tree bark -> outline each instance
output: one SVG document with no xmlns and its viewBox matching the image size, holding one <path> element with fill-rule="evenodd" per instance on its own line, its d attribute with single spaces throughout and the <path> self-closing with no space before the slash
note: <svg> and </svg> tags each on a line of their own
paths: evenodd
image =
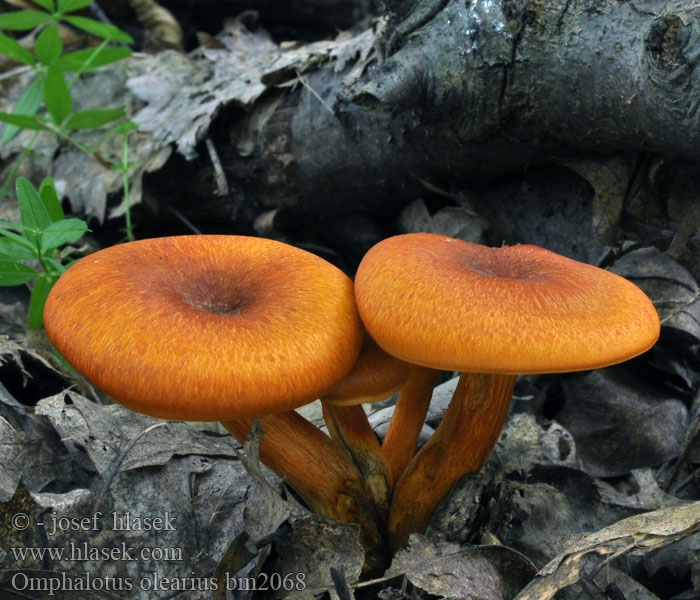
<svg viewBox="0 0 700 600">
<path fill-rule="evenodd" d="M 336 232 L 324 230 L 331 217 L 370 245 L 382 233 L 365 220 L 391 217 L 404 203 L 424 191 L 423 180 L 442 185 L 472 186 L 486 183 L 508 172 L 554 159 L 646 152 L 672 159 L 695 160 L 700 154 L 698 71 L 695 67 L 700 55 L 700 8 L 684 9 L 684 2 L 602 0 L 537 2 L 533 0 L 407 0 L 384 3 L 394 11 L 384 32 L 376 37 L 377 58 L 368 63 L 361 78 L 346 86 L 346 72 L 335 73 L 331 64 L 302 77 L 294 91 L 268 93 L 245 113 L 229 113 L 232 146 L 222 138 L 219 146 L 227 177 L 235 189 L 230 199 L 216 198 L 216 211 L 235 213 L 237 202 L 246 223 L 266 209 L 284 207 L 278 218 L 284 227 L 310 227 L 337 241 Z M 175 189 L 192 191 L 184 212 L 207 211 L 211 172 L 205 160 L 196 174 L 183 182 L 182 171 L 167 174 Z M 244 156 L 236 153 L 236 136 L 261 117 L 261 111 L 268 111 L 258 145 Z"/>
</svg>

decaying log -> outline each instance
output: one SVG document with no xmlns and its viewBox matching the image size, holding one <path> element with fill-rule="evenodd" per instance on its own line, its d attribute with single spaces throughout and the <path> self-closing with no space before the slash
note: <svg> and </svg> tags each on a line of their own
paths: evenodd
<svg viewBox="0 0 700 600">
<path fill-rule="evenodd" d="M 676 1 L 624 2 L 616 0 L 539 2 L 532 0 L 405 0 L 386 4 L 395 11 L 378 26 L 374 59 L 366 63 L 362 77 L 346 85 L 347 72 L 335 73 L 327 64 L 299 77 L 295 86 L 267 93 L 245 111 L 230 110 L 222 119 L 232 144 L 222 135 L 217 146 L 233 191 L 230 199 L 216 198 L 215 212 L 228 216 L 244 205 L 251 214 L 278 207 L 297 207 L 287 218 L 305 223 L 322 215 L 353 219 L 391 214 L 422 190 L 423 182 L 474 186 L 525 166 L 554 159 L 645 152 L 673 159 L 695 160 L 700 154 L 698 71 L 695 67 L 700 53 L 700 6 Z M 193 170 L 180 164 L 163 172 L 173 188 L 189 198 L 183 211 L 206 213 L 211 198 L 212 178 L 208 161 L 201 160 Z M 241 151 L 241 141 L 252 128 L 258 132 L 257 143 Z M 250 222 L 254 214 L 236 216 Z"/>
</svg>

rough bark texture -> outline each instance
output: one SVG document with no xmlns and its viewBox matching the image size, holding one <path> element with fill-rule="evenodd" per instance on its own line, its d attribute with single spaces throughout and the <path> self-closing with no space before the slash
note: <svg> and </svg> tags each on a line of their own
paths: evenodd
<svg viewBox="0 0 700 600">
<path fill-rule="evenodd" d="M 695 159 L 700 153 L 697 98 L 700 9 L 678 2 L 624 2 L 617 0 L 552 1 L 514 0 L 408 0 L 386 3 L 394 11 L 377 43 L 379 58 L 369 63 L 360 79 L 349 86 L 330 69 L 318 69 L 292 91 L 263 97 L 250 112 L 227 113 L 223 127 L 235 144 L 240 132 L 257 125 L 262 133 L 257 147 L 243 158 L 235 153 L 223 136 L 218 145 L 233 194 L 207 206 L 212 187 L 209 161 L 200 162 L 198 172 L 165 171 L 180 196 L 189 189 L 189 202 L 184 211 L 235 215 L 242 226 L 264 209 L 287 207 L 275 217 L 286 228 L 304 227 L 336 240 L 337 232 L 317 220 L 332 216 L 337 227 L 354 235 L 353 251 L 361 254 L 380 234 L 365 218 L 387 217 L 424 189 L 421 179 L 444 185 L 478 185 L 531 164 L 556 159 L 623 153 L 649 152 L 671 159 Z"/>
</svg>

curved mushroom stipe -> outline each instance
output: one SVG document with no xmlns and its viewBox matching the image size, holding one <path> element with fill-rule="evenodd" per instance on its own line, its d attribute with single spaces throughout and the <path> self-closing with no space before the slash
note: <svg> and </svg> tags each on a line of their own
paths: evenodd
<svg viewBox="0 0 700 600">
<path fill-rule="evenodd" d="M 434 387 L 439 371 L 411 363 L 408 379 L 400 391 L 390 423 L 382 445 L 382 449 L 387 463 L 391 480 L 395 484 L 415 454 L 416 446 L 430 403 Z"/>
<path fill-rule="evenodd" d="M 265 432 L 260 443 L 260 460 L 291 486 L 314 512 L 345 522 L 359 524 L 361 529 L 360 540 L 366 551 L 366 570 L 373 572 L 386 566 L 387 550 L 383 532 L 385 528 L 385 512 L 379 509 L 361 473 L 328 436 L 302 416 L 293 411 L 261 417 L 261 426 Z M 244 418 L 222 422 L 227 430 L 243 445 L 252 425 L 252 419 Z"/>
<path fill-rule="evenodd" d="M 499 436 L 508 414 L 516 376 L 510 375 L 474 374 L 462 373 L 445 416 L 434 434 L 415 456 L 403 473 L 395 487 L 388 524 L 390 546 L 393 553 L 407 544 L 410 533 L 423 531 L 438 504 L 464 475 L 479 471 L 488 458 Z"/>
<path fill-rule="evenodd" d="M 409 365 L 383 351 L 369 335 L 365 334 L 361 351 L 357 361 L 351 372 L 321 399 L 325 421 L 331 436 L 365 476 L 378 504 L 384 507 L 387 513 L 394 482 L 392 478 L 380 444 L 363 409 L 359 404 L 381 401 L 400 389 L 405 383 L 409 373 Z"/>
<path fill-rule="evenodd" d="M 331 438 L 337 445 L 348 459 L 354 464 L 363 476 L 366 484 L 380 510 L 388 514 L 388 509 L 391 498 L 393 483 L 390 479 L 389 472 L 379 441 L 371 426 L 364 410 L 361 405 L 338 406 L 331 403 L 322 402 L 323 416 Z"/>
</svg>

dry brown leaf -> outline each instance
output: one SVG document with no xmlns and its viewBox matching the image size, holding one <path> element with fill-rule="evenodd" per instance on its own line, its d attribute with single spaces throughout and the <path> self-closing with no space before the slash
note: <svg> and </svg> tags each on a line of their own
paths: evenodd
<svg viewBox="0 0 700 600">
<path fill-rule="evenodd" d="M 597 477 L 612 477 L 628 474 L 632 469 L 656 466 L 677 457 L 688 425 L 688 412 L 684 403 L 652 388 L 637 377 L 630 376 L 624 368 L 610 368 L 602 370 L 564 375 L 561 380 L 566 404 L 563 410 L 556 414 L 556 418 L 574 437 L 583 469 L 588 474 Z"/>
<path fill-rule="evenodd" d="M 681 506 L 663 509 L 630 517 L 594 533 L 574 536 L 566 549 L 546 565 L 532 582 L 517 596 L 515 600 L 549 600 L 559 591 L 594 573 L 614 558 L 626 554 L 643 555 L 649 552 L 665 547 L 700 531 L 700 501 Z"/>
<path fill-rule="evenodd" d="M 213 456 L 236 457 L 234 443 L 230 437 L 219 437 L 203 436 L 185 423 L 164 421 L 130 411 L 118 405 L 100 406 L 73 392 L 59 394 L 41 400 L 36 408 L 36 414 L 47 416 L 62 438 L 71 440 L 84 448 L 98 472 L 103 476 L 110 474 L 115 464 L 119 460 L 119 471 L 166 464 L 175 455 L 197 454 Z M 130 441 L 137 438 L 138 443 L 130 447 Z M 142 433 L 155 425 L 159 426 L 149 430 L 147 434 Z M 121 455 L 128 448 L 126 456 Z"/>
<path fill-rule="evenodd" d="M 87 571 L 94 580 L 110 578 L 115 585 L 128 585 L 128 597 L 140 600 L 153 597 L 155 587 L 176 580 L 191 592 L 185 596 L 193 600 L 209 599 L 212 582 L 211 573 L 231 541 L 248 523 L 243 511 L 251 498 L 251 483 L 227 438 L 214 438 L 189 429 L 186 424 L 157 421 L 116 406 L 99 406 L 71 393 L 72 403 L 65 403 L 65 393 L 40 401 L 34 414 L 11 400 L 0 398 L 0 415 L 24 410 L 25 419 L 16 419 L 12 426 L 0 418 L 0 446 L 16 463 L 0 462 L 0 491 L 9 504 L 0 505 L 0 515 L 27 514 L 27 529 L 10 531 L 0 523 L 0 556 L 7 551 L 3 565 L 6 578 L 0 581 L 0 597 L 17 590 L 11 579 L 15 573 L 21 586 L 25 572 L 39 585 L 48 585 L 63 576 L 84 587 Z M 10 549 L 24 546 L 43 547 L 48 545 L 57 549 L 54 555 L 43 557 L 13 553 Z M 90 526 L 53 530 L 53 524 L 64 518 L 88 519 Z M 135 519 L 160 519 L 152 528 L 140 527 Z M 11 488 L 21 473 L 28 488 Z M 103 560 L 103 549 L 116 559 Z M 110 594 L 99 594 L 98 598 L 112 598 Z M 69 491 L 48 493 L 44 489 Z M 55 598 L 67 598 L 61 591 Z M 97 549 L 98 554 L 83 554 Z"/>
<path fill-rule="evenodd" d="M 633 168 L 631 161 L 623 157 L 614 157 L 606 160 L 595 161 L 579 160 L 561 162 L 566 166 L 570 168 L 583 177 L 594 188 L 594 194 L 592 210 L 592 219 L 593 229 L 600 243 L 612 245 L 617 238 L 617 233 L 623 209 L 624 202 Z"/>
<path fill-rule="evenodd" d="M 385 576 L 387 578 L 403 575 L 410 583 L 431 595 L 447 598 L 477 598 L 481 600 L 509 600 L 534 576 L 535 567 L 524 555 L 504 546 L 482 546 L 465 548 L 458 545 L 445 543 L 435 544 L 423 536 L 412 534 L 409 548 L 397 554 Z"/>
<path fill-rule="evenodd" d="M 683 331 L 700 341 L 700 289 L 692 274 L 673 258 L 653 247 L 636 250 L 625 255 L 614 264 L 612 271 L 632 281 L 649 295 L 658 311 L 662 325 Z"/>
</svg>

